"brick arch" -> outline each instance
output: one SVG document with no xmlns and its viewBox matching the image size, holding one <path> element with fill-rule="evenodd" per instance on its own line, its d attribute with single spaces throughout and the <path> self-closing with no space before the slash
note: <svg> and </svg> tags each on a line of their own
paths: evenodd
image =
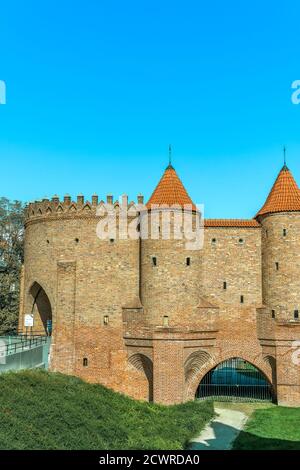
<svg viewBox="0 0 300 470">
<path fill-rule="evenodd" d="M 186 391 L 186 400 L 193 400 L 195 396 L 198 387 L 201 381 L 208 372 L 221 363 L 234 357 L 237 357 L 248 362 L 258 369 L 273 386 L 272 376 L 272 372 L 266 361 L 264 361 L 261 354 L 254 354 L 250 352 L 238 350 L 234 349 L 235 350 L 229 350 L 217 356 L 213 357 L 211 361 L 208 363 L 196 373 L 190 383 L 187 384 Z"/>
<path fill-rule="evenodd" d="M 270 355 L 266 355 L 263 359 L 264 361 L 270 369 L 271 372 L 272 382 L 274 388 L 276 387 L 277 377 L 277 364 L 276 359 L 274 356 Z"/>
<path fill-rule="evenodd" d="M 34 323 L 33 332 L 41 334 L 47 334 L 47 321 L 52 319 L 53 308 L 50 299 L 43 286 L 39 282 L 34 281 L 28 290 L 28 305 L 31 310 L 27 313 L 32 313 L 34 316 Z"/>
<path fill-rule="evenodd" d="M 211 355 L 207 352 L 203 350 L 197 350 L 199 351 L 195 351 L 188 356 L 184 364 L 184 371 L 186 385 L 193 381 L 193 379 L 205 365 L 212 361 L 212 359 Z"/>
<path fill-rule="evenodd" d="M 129 357 L 128 360 L 128 364 L 137 371 L 143 374 L 144 375 L 148 382 L 148 399 L 149 401 L 153 401 L 153 365 L 152 361 L 149 357 L 144 354 L 140 353 L 135 353 Z"/>
</svg>

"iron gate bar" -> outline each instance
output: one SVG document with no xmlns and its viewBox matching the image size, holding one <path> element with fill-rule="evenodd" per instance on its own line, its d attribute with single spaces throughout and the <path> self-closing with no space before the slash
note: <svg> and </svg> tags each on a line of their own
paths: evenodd
<svg viewBox="0 0 300 470">
<path fill-rule="evenodd" d="M 216 399 L 220 401 L 272 401 L 273 395 L 272 386 L 258 369 L 248 362 L 240 358 L 231 358 L 219 364 L 205 375 L 198 388 L 196 394 L 196 398 L 201 399 Z"/>
</svg>

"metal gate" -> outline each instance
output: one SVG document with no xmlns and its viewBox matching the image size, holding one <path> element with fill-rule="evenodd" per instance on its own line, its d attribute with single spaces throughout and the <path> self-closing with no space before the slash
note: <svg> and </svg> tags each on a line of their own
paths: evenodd
<svg viewBox="0 0 300 470">
<path fill-rule="evenodd" d="M 205 375 L 198 388 L 196 394 L 196 398 L 201 399 L 210 399 L 222 401 L 272 401 L 272 386 L 258 369 L 246 361 L 240 358 L 232 358 L 221 363 Z"/>
</svg>

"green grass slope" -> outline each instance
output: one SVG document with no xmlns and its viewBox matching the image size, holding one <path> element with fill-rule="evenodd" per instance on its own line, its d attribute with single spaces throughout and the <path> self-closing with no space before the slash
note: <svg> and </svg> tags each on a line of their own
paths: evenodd
<svg viewBox="0 0 300 470">
<path fill-rule="evenodd" d="M 98 385 L 88 384 L 77 378 L 43 371 L 24 371 L 15 373 L 12 372 L 0 375 L 0 449 L 64 449 L 68 450 L 87 449 L 107 450 L 118 449 L 183 449 L 191 438 L 198 434 L 213 414 L 213 405 L 209 402 L 193 402 L 167 407 L 136 401 Z"/>
<path fill-rule="evenodd" d="M 264 409 L 258 409 L 252 414 L 247 423 L 245 428 L 238 436 L 233 445 L 233 449 L 241 450 L 300 450 L 300 408 L 274 407 Z"/>
</svg>

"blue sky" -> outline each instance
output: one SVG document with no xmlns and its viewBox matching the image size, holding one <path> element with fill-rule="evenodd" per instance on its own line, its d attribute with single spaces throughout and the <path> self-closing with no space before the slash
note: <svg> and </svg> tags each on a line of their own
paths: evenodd
<svg viewBox="0 0 300 470">
<path fill-rule="evenodd" d="M 262 204 L 283 162 L 282 147 L 287 144 L 287 163 L 300 183 L 300 107 L 291 103 L 291 83 L 300 78 L 299 41 L 300 5 L 295 2 L 263 1 L 163 1 L 62 0 L 58 1 L 11 0 L 0 4 L 0 79 L 7 83 L 7 105 L 0 105 L 0 153 L 2 174 L 0 195 L 27 201 L 46 196 L 83 193 L 88 199 L 95 191 L 103 199 L 108 192 L 117 197 L 126 192 L 132 200 L 140 191 L 148 198 L 167 164 L 169 142 L 173 147 L 173 163 L 195 203 L 205 203 L 205 217 L 252 217 Z"/>
</svg>

